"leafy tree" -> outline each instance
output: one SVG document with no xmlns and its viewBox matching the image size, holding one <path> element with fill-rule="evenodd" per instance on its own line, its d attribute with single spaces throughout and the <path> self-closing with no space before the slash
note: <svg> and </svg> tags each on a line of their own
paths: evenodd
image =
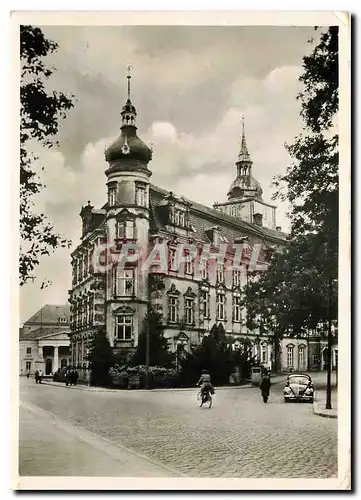
<svg viewBox="0 0 361 500">
<path fill-rule="evenodd" d="M 147 331 L 149 327 L 149 360 L 151 366 L 171 367 L 174 362 L 174 356 L 168 349 L 168 344 L 167 340 L 163 335 L 164 327 L 162 324 L 162 315 L 151 308 L 149 312 L 146 316 L 143 323 L 143 327 L 138 340 L 138 346 L 131 360 L 131 364 L 135 366 L 138 365 L 146 365 L 146 359 Z"/>
<path fill-rule="evenodd" d="M 223 385 L 228 383 L 230 374 L 234 371 L 235 364 L 234 363 L 232 351 L 226 342 L 225 338 L 220 338 L 219 332 L 214 328 L 210 335 L 204 337 L 202 343 L 194 349 L 184 358 L 180 360 L 180 379 L 183 385 L 195 385 L 200 376 L 202 370 L 207 369 L 211 375 L 213 383 L 217 385 Z"/>
<path fill-rule="evenodd" d="M 104 386 L 106 387 L 111 385 L 111 380 L 109 374 L 109 369 L 114 365 L 115 361 L 113 351 L 111 347 L 104 328 L 100 328 L 91 340 L 88 358 L 90 363 L 91 377 L 91 385 L 98 386 Z"/>
<path fill-rule="evenodd" d="M 38 266 L 41 255 L 48 255 L 57 248 L 66 246 L 69 242 L 54 231 L 52 224 L 47 221 L 44 214 L 36 212 L 33 198 L 44 186 L 34 169 L 34 165 L 38 159 L 31 151 L 34 141 L 39 142 L 42 146 L 50 148 L 57 144 L 54 138 L 58 131 L 59 119 L 65 117 L 66 113 L 73 105 L 72 100 L 61 92 L 48 91 L 46 82 L 54 72 L 54 68 L 47 66 L 44 62 L 44 58 L 57 50 L 58 45 L 54 42 L 45 38 L 40 28 L 26 25 L 21 25 L 20 31 L 21 83 L 20 95 L 21 103 L 20 148 L 20 228 L 21 240 L 19 270 L 21 286 L 30 279 L 34 279 L 33 271 Z"/>
<path fill-rule="evenodd" d="M 310 330 L 337 319 L 337 271 L 338 247 L 338 135 L 335 131 L 336 114 L 338 110 L 338 27 L 331 27 L 321 35 L 319 42 L 311 54 L 303 58 L 303 73 L 300 78 L 305 88 L 297 97 L 301 103 L 301 115 L 304 121 L 303 131 L 295 140 L 294 144 L 285 146 L 294 160 L 285 173 L 274 180 L 276 189 L 275 198 L 288 202 L 290 208 L 291 233 L 284 249 L 271 255 L 269 269 L 249 282 L 245 289 L 244 302 L 248 312 L 247 326 L 262 333 L 274 332 L 275 351 L 284 335 L 303 336 Z M 279 352 L 276 353 L 276 364 L 279 369 Z"/>
</svg>

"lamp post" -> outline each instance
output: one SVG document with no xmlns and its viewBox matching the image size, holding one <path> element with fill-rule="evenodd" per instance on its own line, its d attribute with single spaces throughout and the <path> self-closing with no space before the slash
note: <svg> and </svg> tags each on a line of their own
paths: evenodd
<svg viewBox="0 0 361 500">
<path fill-rule="evenodd" d="M 331 360 L 332 338 L 332 282 L 332 278 L 330 274 L 329 281 L 329 307 L 328 330 L 328 357 L 327 376 L 327 380 L 326 403 L 326 409 L 332 409 L 331 396 L 331 376 L 332 364 Z"/>
</svg>

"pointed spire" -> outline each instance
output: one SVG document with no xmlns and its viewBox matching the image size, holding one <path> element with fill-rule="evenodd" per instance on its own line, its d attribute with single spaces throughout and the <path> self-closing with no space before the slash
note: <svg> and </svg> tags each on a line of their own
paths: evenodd
<svg viewBox="0 0 361 500">
<path fill-rule="evenodd" d="M 245 135 L 244 120 L 244 116 L 242 116 L 242 134 L 241 145 L 240 150 L 238 156 L 238 162 L 250 162 L 251 160 L 247 147 Z"/>
</svg>

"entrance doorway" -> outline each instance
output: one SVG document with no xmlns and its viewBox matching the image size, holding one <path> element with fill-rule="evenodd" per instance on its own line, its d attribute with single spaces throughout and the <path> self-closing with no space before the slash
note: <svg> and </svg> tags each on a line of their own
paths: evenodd
<svg viewBox="0 0 361 500">
<path fill-rule="evenodd" d="M 61 369 L 65 368 L 67 365 L 67 361 L 66 359 L 62 359 L 61 362 Z"/>
<path fill-rule="evenodd" d="M 51 358 L 47 358 L 46 360 L 45 369 L 45 373 L 46 375 L 50 375 L 52 372 L 52 360 Z"/>
</svg>

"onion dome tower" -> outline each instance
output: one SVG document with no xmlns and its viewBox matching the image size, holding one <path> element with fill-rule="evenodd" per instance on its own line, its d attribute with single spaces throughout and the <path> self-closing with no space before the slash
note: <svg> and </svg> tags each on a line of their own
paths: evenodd
<svg viewBox="0 0 361 500">
<path fill-rule="evenodd" d="M 131 82 L 130 67 L 128 67 L 128 74 L 127 78 L 128 84 L 128 93 L 127 100 L 121 111 L 122 123 L 120 135 L 113 144 L 106 149 L 105 154 L 105 158 L 110 167 L 127 167 L 131 164 L 133 168 L 141 168 L 146 169 L 148 164 L 152 158 L 152 151 L 137 135 L 136 118 L 137 114 L 136 109 L 131 100 Z"/>
<path fill-rule="evenodd" d="M 105 151 L 105 158 L 109 165 L 105 172 L 107 179 L 108 193 L 107 214 L 109 239 L 125 239 L 136 240 L 143 245 L 148 240 L 147 227 L 149 216 L 149 179 L 151 175 L 148 165 L 152 157 L 152 151 L 137 135 L 136 119 L 137 111 L 131 100 L 131 67 L 128 65 L 127 86 L 127 100 L 121 111 L 121 135 Z M 130 230 L 133 225 L 134 231 Z"/>
<path fill-rule="evenodd" d="M 260 184 L 252 175 L 252 166 L 253 162 L 248 151 L 245 135 L 244 123 L 244 119 L 242 116 L 242 132 L 241 145 L 236 164 L 237 168 L 237 174 L 236 178 L 231 185 L 228 194 L 228 200 L 231 200 L 239 198 L 253 198 L 261 200 L 263 192 Z"/>
</svg>

